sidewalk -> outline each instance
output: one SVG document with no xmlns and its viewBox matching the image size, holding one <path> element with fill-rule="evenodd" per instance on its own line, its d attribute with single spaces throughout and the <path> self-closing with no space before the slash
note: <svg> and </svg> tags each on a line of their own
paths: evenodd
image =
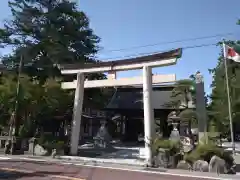
<svg viewBox="0 0 240 180">
<path fill-rule="evenodd" d="M 140 160 L 136 159 L 130 159 L 124 158 L 126 159 L 118 158 L 92 158 L 86 157 L 70 156 L 59 156 L 55 158 L 57 159 L 70 161 L 74 161 L 89 162 L 106 163 L 113 164 L 130 165 L 140 166 L 144 166 L 145 164 L 145 162 L 144 161 L 139 159 Z"/>
<path fill-rule="evenodd" d="M 145 164 L 143 160 L 131 159 L 124 159 L 108 158 L 110 159 L 104 158 L 92 158 L 88 157 L 70 156 L 58 156 L 54 158 L 53 158 L 49 156 L 41 156 L 23 155 L 0 155 L 0 160 L 15 159 L 31 160 L 36 161 L 40 161 L 59 162 L 78 163 L 89 164 L 87 163 L 94 164 L 114 164 L 121 165 L 134 166 L 143 167 Z"/>
</svg>

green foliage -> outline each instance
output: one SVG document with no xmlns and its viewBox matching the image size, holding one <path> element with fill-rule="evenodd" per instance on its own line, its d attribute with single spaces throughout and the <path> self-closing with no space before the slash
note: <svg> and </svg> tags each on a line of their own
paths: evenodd
<svg viewBox="0 0 240 180">
<path fill-rule="evenodd" d="M 229 128 L 230 130 L 229 123 L 229 119 L 228 108 L 226 108 L 228 104 L 227 94 L 226 87 L 226 79 L 224 66 L 223 53 L 222 48 L 221 50 L 216 67 L 208 71 L 212 74 L 213 80 L 213 81 L 211 85 L 212 89 L 212 92 L 210 96 L 211 100 L 211 103 L 209 104 L 208 111 L 209 119 L 212 121 L 211 124 L 214 124 L 218 132 L 222 132 L 222 134 L 226 134 L 229 133 Z M 240 96 L 240 64 L 231 60 L 227 60 L 229 85 L 231 101 L 232 111 L 232 117 L 234 122 L 237 122 L 240 117 L 240 100 L 239 102 Z M 224 42 L 230 46 L 240 42 L 226 41 Z M 221 41 L 218 46 L 221 48 Z"/>
<path fill-rule="evenodd" d="M 43 133 L 40 138 L 37 139 L 37 143 L 42 146 L 50 153 L 51 153 L 53 149 L 56 149 L 58 152 L 58 150 L 62 150 L 63 149 L 65 145 L 64 141 L 58 140 L 60 139 L 56 137 L 51 134 Z"/>
<path fill-rule="evenodd" d="M 165 139 L 162 139 L 156 138 L 153 143 L 152 148 L 153 152 L 156 153 L 158 152 L 159 148 L 166 149 L 167 149 L 171 152 L 169 153 L 173 155 L 175 154 L 179 152 L 180 152 L 180 142 L 176 141 L 169 140 Z"/>
<path fill-rule="evenodd" d="M 42 145 L 46 150 L 47 148 L 47 150 L 49 153 L 52 152 L 53 149 L 56 149 L 56 151 L 63 150 L 65 146 L 64 141 L 47 141 Z"/>
<path fill-rule="evenodd" d="M 3 112 L 0 114 L 1 120 L 1 124 L 5 126 L 8 125 L 8 121 L 13 110 L 14 110 L 15 102 L 18 98 L 18 103 L 17 116 L 19 128 L 19 135 L 24 137 L 29 136 L 34 136 L 37 127 L 44 125 L 44 119 L 48 120 L 53 119 L 56 115 L 60 116 L 64 116 L 67 112 L 68 108 L 72 106 L 72 95 L 65 91 L 60 88 L 60 82 L 55 81 L 51 79 L 48 79 L 45 84 L 41 85 L 38 81 L 31 81 L 29 77 L 25 75 L 21 75 L 20 81 L 21 83 L 19 96 L 16 96 L 16 80 L 15 76 L 11 75 L 2 75 L 0 78 L 1 83 L 0 86 L 0 99 L 1 107 L 0 111 Z"/>
<path fill-rule="evenodd" d="M 193 97 L 191 93 L 190 93 L 192 86 L 196 86 L 193 84 L 195 84 L 193 80 L 191 79 L 182 79 L 184 80 L 180 80 L 175 83 L 175 87 L 173 88 L 171 98 L 172 96 L 172 101 L 166 104 L 166 106 L 171 107 L 173 107 L 177 109 L 180 108 L 188 108 L 188 106 L 187 102 L 189 102 Z M 184 101 L 185 105 L 183 103 Z"/>
<path fill-rule="evenodd" d="M 193 109 L 186 109 L 182 111 L 179 113 L 179 116 L 183 122 L 191 123 L 190 124 L 191 128 L 196 128 L 198 124 L 197 122 L 197 118 L 196 111 Z"/>
<path fill-rule="evenodd" d="M 215 155 L 223 159 L 229 164 L 232 165 L 234 160 L 230 153 L 226 152 L 221 148 L 217 147 L 216 145 L 210 144 L 204 144 L 202 145 L 198 145 L 193 151 L 188 154 L 185 155 L 184 159 L 188 162 L 192 164 L 196 161 L 199 160 L 203 160 L 209 162 L 214 155 Z"/>
<path fill-rule="evenodd" d="M 29 1 L 25 0 L 10 0 L 9 4 L 12 14 L 12 18 L 5 22 L 3 29 L 0 29 L 0 43 L 2 47 L 11 46 L 17 47 L 16 48 L 13 53 L 4 57 L 2 62 L 9 67 L 18 67 L 20 57 L 23 56 L 23 69 L 25 73 L 39 78 L 43 80 L 47 77 L 51 76 L 54 77 L 59 75 L 59 71 L 55 64 L 74 63 L 93 63 L 97 62 L 91 57 L 99 50 L 97 45 L 100 39 L 94 34 L 92 29 L 89 26 L 89 20 L 85 14 L 77 9 L 76 3 L 65 0 L 61 1 L 57 0 L 41 0 L 43 1 L 33 0 Z"/>
<path fill-rule="evenodd" d="M 22 124 L 19 128 L 19 137 L 24 138 L 29 138 L 31 136 L 29 132 L 30 130 L 31 129 L 23 125 Z"/>
<path fill-rule="evenodd" d="M 62 64 L 80 63 L 81 64 L 99 62 L 93 58 L 99 49 L 98 45 L 100 38 L 94 34 L 93 30 L 89 26 L 89 20 L 83 12 L 78 10 L 76 3 L 65 0 L 60 1 L 58 0 L 9 0 L 9 6 L 13 16 L 8 20 L 3 22 L 4 26 L 0 30 L 0 47 L 3 48 L 9 47 L 14 50 L 1 58 L 3 65 L 7 69 L 0 78 L 0 122 L 1 126 L 8 126 L 10 115 L 14 110 L 16 100 L 18 100 L 17 117 L 17 121 L 20 128 L 19 136 L 33 136 L 39 130 L 46 131 L 46 128 L 51 131 L 59 131 L 59 123 L 54 121 L 55 117 L 62 117 L 71 115 L 74 93 L 74 91 L 65 91 L 60 88 L 60 81 L 71 81 L 77 77 L 73 76 L 63 77 L 57 65 Z M 108 99 L 109 94 L 106 89 L 89 89 L 85 91 L 84 106 L 98 108 L 103 106 L 103 102 Z M 20 77 L 20 91 L 17 97 L 16 90 L 17 78 L 20 61 L 22 65 Z M 104 79 L 106 75 L 99 73 L 88 75 L 88 80 L 97 79 Z"/>
<path fill-rule="evenodd" d="M 181 119 L 182 123 L 185 123 L 189 125 L 189 128 L 196 127 L 197 125 L 197 121 L 195 109 L 194 109 L 191 107 L 189 107 L 189 102 L 193 102 L 191 103 L 195 104 L 195 91 L 192 89 L 195 89 L 195 76 L 193 75 L 191 75 L 189 79 L 186 79 L 180 80 L 175 83 L 175 87 L 173 88 L 171 97 L 172 101 L 165 104 L 166 107 L 170 107 L 175 109 L 177 110 L 177 114 Z"/>
</svg>

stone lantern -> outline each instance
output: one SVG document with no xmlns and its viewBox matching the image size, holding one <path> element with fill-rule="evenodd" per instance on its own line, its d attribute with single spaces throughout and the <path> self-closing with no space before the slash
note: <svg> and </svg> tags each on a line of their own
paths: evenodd
<svg viewBox="0 0 240 180">
<path fill-rule="evenodd" d="M 173 129 L 170 135 L 170 140 L 180 140 L 180 136 L 177 126 L 178 128 L 178 126 L 180 122 L 180 117 L 178 116 L 177 115 L 176 111 L 174 111 L 170 113 L 168 117 L 168 123 L 172 125 L 173 127 Z"/>
</svg>

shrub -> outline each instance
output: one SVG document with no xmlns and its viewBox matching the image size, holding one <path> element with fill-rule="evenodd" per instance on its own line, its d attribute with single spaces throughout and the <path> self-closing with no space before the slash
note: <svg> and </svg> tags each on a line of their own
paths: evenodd
<svg viewBox="0 0 240 180">
<path fill-rule="evenodd" d="M 23 138 L 27 138 L 29 134 L 28 130 L 27 129 L 24 125 L 21 125 L 19 128 L 19 137 Z"/>
<path fill-rule="evenodd" d="M 62 149 L 64 149 L 65 144 L 64 141 L 60 141 L 59 139 L 55 137 L 50 134 L 44 134 L 39 138 L 37 139 L 37 143 L 42 146 L 43 146 L 50 154 L 54 148 L 55 149 L 58 151 Z"/>
<path fill-rule="evenodd" d="M 226 162 L 227 163 L 231 165 L 233 164 L 233 158 L 230 153 L 226 152 L 221 148 L 217 147 L 216 145 L 210 144 L 204 144 L 202 145 L 198 145 L 193 151 L 188 154 L 185 155 L 184 159 L 188 162 L 192 164 L 196 161 L 199 160 L 203 160 L 209 162 L 210 162 L 211 158 L 215 155 L 225 160 Z"/>
<path fill-rule="evenodd" d="M 64 142 L 65 141 L 59 141 L 54 144 L 53 145 L 53 149 L 56 149 L 58 151 L 59 150 L 63 150 L 65 145 Z"/>
<path fill-rule="evenodd" d="M 221 158 L 225 160 L 228 165 L 233 166 L 234 162 L 234 157 L 233 159 L 232 153 L 224 151 L 222 154 Z"/>
<path fill-rule="evenodd" d="M 180 152 L 180 142 L 176 141 L 169 140 L 165 139 L 158 139 L 158 138 L 154 140 L 152 148 L 153 148 L 153 152 L 156 153 L 158 152 L 159 148 L 167 149 L 169 150 L 171 155 L 173 155 L 179 152 Z"/>
<path fill-rule="evenodd" d="M 45 145 L 43 144 L 48 143 L 53 142 L 57 140 L 56 137 L 51 134 L 47 133 L 45 133 L 41 134 L 41 136 L 37 139 L 37 143 L 40 145 Z"/>
</svg>

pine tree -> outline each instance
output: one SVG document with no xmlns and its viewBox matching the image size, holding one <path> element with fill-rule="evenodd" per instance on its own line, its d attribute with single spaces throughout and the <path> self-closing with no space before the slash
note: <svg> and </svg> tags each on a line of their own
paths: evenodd
<svg viewBox="0 0 240 180">
<path fill-rule="evenodd" d="M 208 110 L 209 110 L 209 114 L 210 120 L 214 123 L 220 133 L 224 134 L 228 134 L 230 129 L 229 124 L 229 115 L 227 105 L 228 107 L 228 103 L 226 87 L 226 79 L 223 55 L 222 49 L 218 59 L 217 66 L 214 68 L 209 70 L 212 75 L 213 79 L 213 81 L 211 85 L 212 89 L 211 100 Z M 231 60 L 227 60 L 228 74 L 229 85 L 231 102 L 232 112 L 232 116 L 234 123 L 236 123 L 240 117 L 240 64 Z M 226 43 L 230 45 L 230 46 L 239 42 L 228 41 L 224 43 Z M 219 45 L 221 49 L 221 43 L 219 43 Z"/>
<path fill-rule="evenodd" d="M 23 70 L 31 76 L 36 76 L 45 79 L 50 76 L 59 75 L 59 71 L 55 64 L 76 63 L 95 63 L 94 56 L 98 50 L 98 43 L 100 38 L 94 34 L 92 29 L 89 26 L 89 20 L 85 14 L 77 9 L 76 3 L 65 0 L 10 0 L 9 5 L 13 17 L 4 24 L 4 28 L 0 29 L 0 43 L 1 47 L 9 46 L 14 47 L 14 52 L 7 56 L 3 57 L 3 63 L 8 67 L 18 67 L 20 56 L 23 56 Z"/>
</svg>

